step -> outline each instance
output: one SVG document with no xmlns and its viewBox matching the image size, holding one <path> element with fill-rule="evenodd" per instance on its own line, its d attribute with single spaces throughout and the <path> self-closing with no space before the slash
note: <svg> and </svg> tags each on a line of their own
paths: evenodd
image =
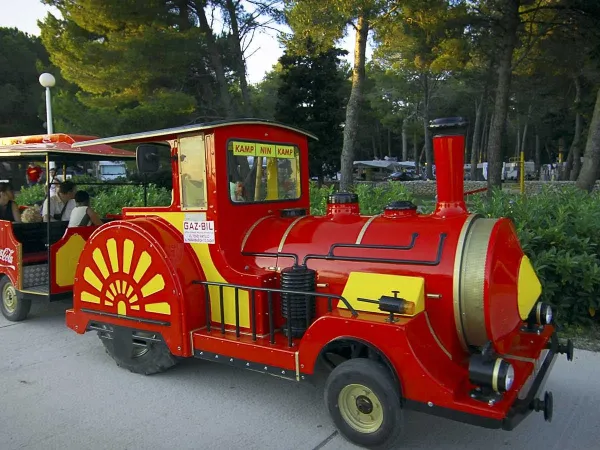
<svg viewBox="0 0 600 450">
<path fill-rule="evenodd" d="M 299 375 L 299 365 L 297 356 L 298 346 L 298 340 L 294 340 L 293 347 L 289 348 L 287 337 L 280 332 L 275 333 L 275 343 L 271 345 L 269 336 L 257 336 L 255 342 L 251 335 L 242 334 L 237 338 L 235 330 L 227 331 L 223 334 L 220 329 L 208 331 L 203 329 L 192 332 L 192 339 L 195 357 L 202 359 L 228 364 L 234 366 L 262 372 L 286 378 L 297 379 Z"/>
</svg>

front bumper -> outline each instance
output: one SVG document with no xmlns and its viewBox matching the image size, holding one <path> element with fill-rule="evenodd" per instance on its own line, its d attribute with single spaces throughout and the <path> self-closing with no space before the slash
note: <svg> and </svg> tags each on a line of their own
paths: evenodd
<svg viewBox="0 0 600 450">
<path fill-rule="evenodd" d="M 522 386 L 503 418 L 495 418 L 473 412 L 463 411 L 406 399 L 404 404 L 406 408 L 481 427 L 493 429 L 514 430 L 531 412 L 542 411 L 546 420 L 550 421 L 552 417 L 553 402 L 551 393 L 546 393 L 543 400 L 537 397 L 543 389 L 559 354 L 567 354 L 568 361 L 572 360 L 573 354 L 572 344 L 569 340 L 568 345 L 559 345 L 558 334 L 554 331 L 541 355 L 534 363 L 534 370 L 526 382 Z"/>
</svg>

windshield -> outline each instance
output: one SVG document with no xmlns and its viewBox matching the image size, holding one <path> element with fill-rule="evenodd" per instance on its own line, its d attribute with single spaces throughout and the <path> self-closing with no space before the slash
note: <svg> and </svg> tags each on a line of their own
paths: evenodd
<svg viewBox="0 0 600 450">
<path fill-rule="evenodd" d="M 300 198 L 301 192 L 299 150 L 298 146 L 281 143 L 249 141 L 245 140 L 230 139 L 227 147 L 229 193 L 232 201 L 242 203 L 292 200 Z"/>
<path fill-rule="evenodd" d="M 116 166 L 101 166 L 101 174 L 106 175 L 121 175 L 125 174 L 125 169 L 124 167 L 119 165 L 114 165 Z"/>
</svg>

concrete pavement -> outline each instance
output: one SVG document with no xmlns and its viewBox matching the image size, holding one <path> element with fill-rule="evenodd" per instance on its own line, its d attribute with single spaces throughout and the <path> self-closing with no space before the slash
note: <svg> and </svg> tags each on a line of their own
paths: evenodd
<svg viewBox="0 0 600 450">
<path fill-rule="evenodd" d="M 326 411 L 321 389 L 204 361 L 190 360 L 163 374 L 146 377 L 118 368 L 106 353 L 95 333 L 78 336 L 64 325 L 65 304 L 33 305 L 31 316 L 27 321 L 16 324 L 0 319 L 0 449 L 84 450 L 153 449 L 272 449 L 331 450 L 355 448 L 337 434 Z M 513 432 L 488 430 L 409 411 L 405 412 L 406 427 L 402 449 L 472 449 L 583 450 L 600 448 L 600 354 L 576 350 L 574 362 L 568 363 L 562 354 L 546 386 L 554 395 L 554 416 L 552 424 L 544 423 L 542 413 L 532 414 Z"/>
</svg>

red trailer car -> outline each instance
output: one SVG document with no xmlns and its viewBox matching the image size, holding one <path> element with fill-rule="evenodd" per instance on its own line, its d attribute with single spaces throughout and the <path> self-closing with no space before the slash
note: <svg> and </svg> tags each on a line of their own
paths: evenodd
<svg viewBox="0 0 600 450">
<path fill-rule="evenodd" d="M 80 253 L 85 243 L 96 227 L 79 227 L 67 228 L 68 221 L 53 221 L 26 223 L 16 223 L 0 220 L 0 310 L 5 318 L 11 321 L 20 321 L 26 319 L 31 307 L 31 301 L 57 301 L 71 298 L 75 273 Z M 86 136 L 59 134 L 0 138 L 0 163 L 22 163 L 25 167 L 29 161 L 45 161 L 45 167 L 50 167 L 50 161 L 63 168 L 72 164 L 87 161 L 112 160 L 133 160 L 135 153 L 101 144 L 88 146 L 84 149 L 72 148 L 72 143 L 93 140 L 94 136 Z M 22 210 L 34 205 L 21 205 Z M 46 179 L 46 187 L 48 190 L 50 180 Z M 20 204 L 18 196 L 15 203 Z M 112 219 L 105 217 L 104 222 Z"/>
<path fill-rule="evenodd" d="M 386 448 L 394 444 L 402 429 L 402 408 L 409 408 L 485 427 L 511 430 L 532 411 L 543 411 L 547 421 L 552 417 L 552 396 L 548 392 L 537 398 L 559 352 L 572 359 L 572 344 L 559 345 L 550 306 L 538 301 L 542 289 L 531 263 L 522 250 L 513 225 L 507 218 L 485 218 L 468 212 L 463 197 L 464 120 L 453 118 L 432 121 L 438 195 L 436 211 L 420 215 L 412 203 L 399 199 L 374 216 L 362 216 L 355 193 L 331 194 L 324 217 L 309 215 L 308 139 L 315 136 L 292 127 L 261 120 L 243 120 L 200 124 L 77 143 L 73 147 L 137 143 L 137 162 L 140 172 L 157 171 L 159 147 L 169 145 L 173 175 L 173 204 L 159 208 L 123 208 L 123 218 L 97 227 L 83 246 L 75 274 L 73 308 L 67 311 L 66 325 L 78 333 L 95 330 L 118 365 L 141 374 L 159 373 L 175 365 L 180 358 L 194 357 L 241 367 L 297 381 L 311 381 L 320 367 L 329 372 L 325 389 L 326 406 L 342 435 L 359 446 Z"/>
</svg>

